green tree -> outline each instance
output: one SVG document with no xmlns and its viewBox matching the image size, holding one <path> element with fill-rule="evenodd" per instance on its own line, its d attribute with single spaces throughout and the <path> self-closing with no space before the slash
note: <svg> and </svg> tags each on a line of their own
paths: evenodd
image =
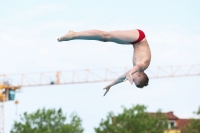
<svg viewBox="0 0 200 133">
<path fill-rule="evenodd" d="M 71 114 L 69 123 L 66 123 L 67 118 L 63 113 L 61 109 L 56 110 L 54 109 L 48 109 L 42 108 L 44 109 L 38 109 L 36 112 L 29 114 L 25 112 L 22 117 L 21 115 L 20 118 L 20 122 L 16 122 L 15 120 L 13 128 L 11 129 L 11 133 L 82 133 L 83 131 L 81 124 L 82 121 L 79 116 L 78 116 L 74 113 Z"/>
<path fill-rule="evenodd" d="M 108 113 L 106 120 L 101 120 L 99 127 L 95 128 L 96 133 L 162 133 L 168 128 L 168 124 L 166 116 L 161 113 L 161 111 L 159 111 L 156 113 L 149 113 L 146 111 L 147 107 L 142 105 L 136 105 L 129 109 L 123 107 L 123 112 L 115 116 L 113 112 Z"/>
<path fill-rule="evenodd" d="M 189 124 L 188 124 L 182 129 L 181 133 L 200 133 L 200 107 L 199 107 L 197 112 L 194 112 L 194 113 L 196 116 L 196 118 L 191 118 Z"/>
</svg>

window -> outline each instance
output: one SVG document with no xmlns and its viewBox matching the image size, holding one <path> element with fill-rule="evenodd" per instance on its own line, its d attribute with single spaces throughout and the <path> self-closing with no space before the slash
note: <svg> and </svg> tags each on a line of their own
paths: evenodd
<svg viewBox="0 0 200 133">
<path fill-rule="evenodd" d="M 175 123 L 174 122 L 170 122 L 170 127 L 173 128 L 175 127 Z"/>
<path fill-rule="evenodd" d="M 169 130 L 170 129 L 172 129 L 176 127 L 176 121 L 169 120 L 168 123 Z"/>
</svg>

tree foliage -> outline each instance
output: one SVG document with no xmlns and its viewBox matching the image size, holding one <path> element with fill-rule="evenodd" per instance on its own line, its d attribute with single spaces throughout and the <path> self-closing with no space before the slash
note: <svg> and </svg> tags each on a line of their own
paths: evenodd
<svg viewBox="0 0 200 133">
<path fill-rule="evenodd" d="M 108 113 L 106 120 L 101 120 L 99 127 L 95 128 L 96 133 L 161 133 L 168 128 L 168 124 L 166 116 L 165 116 L 159 111 L 156 113 L 149 113 L 146 111 L 147 107 L 142 105 L 136 105 L 129 109 L 123 107 L 123 112 L 115 116 L 113 112 Z"/>
<path fill-rule="evenodd" d="M 82 121 L 79 116 L 78 116 L 74 113 L 71 114 L 70 117 L 71 118 L 69 123 L 66 123 L 67 118 L 63 113 L 61 109 L 56 110 L 54 109 L 48 109 L 42 108 L 44 109 L 38 109 L 36 112 L 29 114 L 26 112 L 22 115 L 24 116 L 20 116 L 20 122 L 16 122 L 16 120 L 12 129 L 11 128 L 11 133 L 82 133 L 83 131 L 81 124 Z"/>
<path fill-rule="evenodd" d="M 190 119 L 190 120 L 189 124 L 186 125 L 181 132 L 182 133 L 200 133 L 200 106 L 197 112 L 194 112 L 194 113 L 197 117 L 198 118 L 194 118 Z"/>
</svg>

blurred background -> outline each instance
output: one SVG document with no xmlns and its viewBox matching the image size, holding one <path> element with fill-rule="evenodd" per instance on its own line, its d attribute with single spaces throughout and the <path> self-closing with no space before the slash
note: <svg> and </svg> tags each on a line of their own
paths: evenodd
<svg viewBox="0 0 200 133">
<path fill-rule="evenodd" d="M 137 0 L 109 1 L 104 0 L 98 1 L 86 0 L 82 1 L 56 0 L 58 1 L 46 0 L 41 1 L 37 0 L 31 1 L 20 0 L 16 1 L 10 1 L 0 0 L 0 57 L 1 63 L 0 68 L 1 82 L 9 81 L 9 84 L 18 85 L 21 83 L 21 78 L 8 78 L 4 80 L 3 75 L 21 74 L 25 75 L 34 72 L 38 74 L 52 72 L 64 71 L 83 70 L 103 69 L 107 68 L 111 70 L 116 67 L 121 68 L 131 68 L 133 50 L 131 45 L 124 46 L 106 42 L 76 40 L 58 43 L 56 39 L 65 34 L 70 30 L 79 31 L 94 29 L 104 30 L 108 31 L 117 30 L 142 29 L 146 35 L 152 51 L 152 60 L 149 70 L 157 72 L 157 67 L 180 66 L 180 67 L 187 66 L 185 72 L 189 71 L 191 66 L 199 66 L 200 48 L 200 18 L 198 17 L 200 1 L 194 0 L 170 0 L 166 1 L 153 0 L 149 1 L 145 0 L 135 1 Z M 11 129 L 15 120 L 19 120 L 19 114 L 26 112 L 30 113 L 40 108 L 60 108 L 68 114 L 75 112 L 83 119 L 84 133 L 94 133 L 94 129 L 106 115 L 110 111 L 117 113 L 122 111 L 121 106 L 131 107 L 132 105 L 141 104 L 147 105 L 149 111 L 154 112 L 161 108 L 163 112 L 173 111 L 178 117 L 185 118 L 193 117 L 193 111 L 197 110 L 199 104 L 199 92 L 200 94 L 199 76 L 194 76 L 188 77 L 187 76 L 172 78 L 154 78 L 150 79 L 149 86 L 139 89 L 127 82 L 114 86 L 104 98 L 104 93 L 103 88 L 111 82 L 105 82 L 41 86 L 27 87 L 22 87 L 15 97 L 19 102 L 16 107 L 13 101 L 4 102 L 4 107 L 5 133 L 8 133 Z M 195 67 L 195 72 L 199 75 L 199 67 Z M 39 77 L 33 77 L 39 81 Z M 100 75 L 103 73 L 95 71 Z"/>
</svg>

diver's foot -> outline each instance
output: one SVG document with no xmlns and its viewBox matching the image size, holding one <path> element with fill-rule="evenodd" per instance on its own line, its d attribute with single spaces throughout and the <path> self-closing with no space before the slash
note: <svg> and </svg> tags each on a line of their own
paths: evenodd
<svg viewBox="0 0 200 133">
<path fill-rule="evenodd" d="M 68 33 L 61 37 L 56 40 L 59 42 L 64 41 L 68 41 L 72 39 L 75 32 L 70 30 Z"/>
</svg>

